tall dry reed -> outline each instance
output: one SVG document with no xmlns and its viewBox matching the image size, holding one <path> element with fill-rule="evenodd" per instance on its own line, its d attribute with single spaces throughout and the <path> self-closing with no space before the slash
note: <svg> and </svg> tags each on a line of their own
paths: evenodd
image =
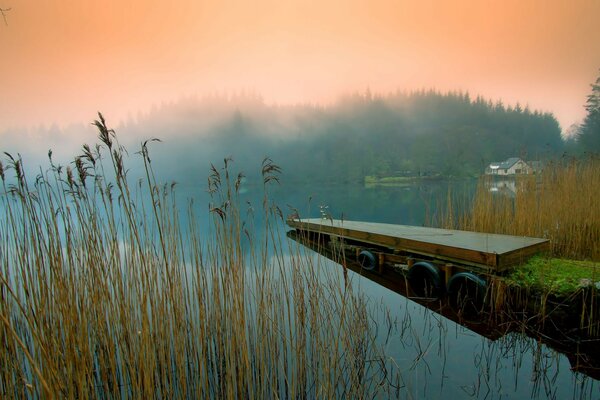
<svg viewBox="0 0 600 400">
<path fill-rule="evenodd" d="M 583 160 L 565 160 L 548 164 L 540 175 L 515 177 L 515 190 L 511 197 L 489 190 L 494 178 L 487 176 L 481 178 L 471 207 L 462 212 L 454 210 L 451 203 L 448 210 L 441 220 L 441 225 L 447 228 L 451 228 L 483 232 L 549 238 L 551 243 L 551 252 L 554 256 L 579 259 L 600 260 L 600 158 L 590 158 Z"/>
<path fill-rule="evenodd" d="M 232 174 L 229 159 L 220 168 L 212 167 L 208 182 L 213 202 L 210 207 L 211 224 L 201 225 L 191 204 L 187 210 L 189 226 L 181 226 L 173 185 L 159 186 L 154 177 L 146 141 L 140 149 L 146 178 L 135 185 L 129 183 L 125 161 L 127 154 L 101 116 L 95 123 L 101 143 L 93 148 L 84 145 L 82 154 L 68 167 L 55 165 L 50 154 L 50 167 L 31 181 L 24 175 L 22 159 L 7 155 L 7 164 L 0 165 L 0 177 L 4 194 L 0 196 L 0 342 L 0 398 L 40 397 L 45 398 L 293 398 L 372 397 L 385 391 L 386 364 L 378 351 L 365 300 L 334 274 L 322 269 L 318 261 L 281 242 L 281 212 L 268 198 L 269 185 L 278 179 L 279 168 L 268 159 L 262 166 L 265 195 L 263 203 L 264 234 L 254 234 L 253 223 L 239 205 L 238 190 L 243 176 Z"/>
</svg>

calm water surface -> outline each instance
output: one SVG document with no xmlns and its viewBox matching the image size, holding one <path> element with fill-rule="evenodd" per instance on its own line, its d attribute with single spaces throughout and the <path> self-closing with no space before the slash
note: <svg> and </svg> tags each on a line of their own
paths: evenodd
<svg viewBox="0 0 600 400">
<path fill-rule="evenodd" d="M 480 335 L 404 297 L 350 271 L 352 284 L 368 299 L 373 316 L 373 327 L 378 335 L 378 343 L 385 352 L 387 364 L 396 371 L 398 397 L 416 399 L 600 399 L 600 382 L 586 374 L 574 372 L 568 356 L 547 346 L 540 341 L 518 333 L 512 333 L 491 339 Z M 362 185 L 271 185 L 269 196 L 272 202 L 280 206 L 284 216 L 297 209 L 301 217 L 316 217 L 325 214 L 338 218 L 398 224 L 421 225 L 437 217 L 447 201 L 448 190 L 457 195 L 472 195 L 476 181 L 436 181 L 403 186 L 381 187 L 366 187 Z M 208 206 L 219 202 L 206 194 L 206 183 L 186 184 L 178 185 L 176 195 L 184 227 L 188 200 L 192 198 L 200 221 L 209 219 Z M 264 193 L 262 185 L 242 185 L 240 193 L 240 207 L 254 210 L 254 234 L 259 236 L 264 229 L 261 212 Z M 281 221 L 280 232 L 282 243 L 289 243 L 284 225 Z M 323 266 L 340 271 L 340 265 L 325 260 Z M 310 257 L 321 257 L 309 250 Z"/>
<path fill-rule="evenodd" d="M 567 356 L 547 346 L 540 341 L 515 332 L 491 339 L 481 336 L 398 294 L 354 273 L 350 272 L 354 284 L 365 294 L 376 317 L 373 323 L 381 327 L 380 340 L 390 364 L 395 364 L 402 380 L 397 394 L 402 398 L 427 399 L 471 399 L 600 399 L 600 382 L 585 374 L 574 372 Z M 362 185 L 302 186 L 281 186 L 273 189 L 271 198 L 284 209 L 289 205 L 298 209 L 301 217 L 315 217 L 328 212 L 333 218 L 402 224 L 421 225 L 435 217 L 447 201 L 448 190 L 456 194 L 473 194 L 476 181 L 440 181 L 393 187 L 366 187 Z M 245 195 L 249 201 L 256 197 L 249 186 Z M 393 329 L 387 333 L 384 328 L 390 320 Z M 329 261 L 330 268 L 340 268 L 338 264 Z"/>
</svg>

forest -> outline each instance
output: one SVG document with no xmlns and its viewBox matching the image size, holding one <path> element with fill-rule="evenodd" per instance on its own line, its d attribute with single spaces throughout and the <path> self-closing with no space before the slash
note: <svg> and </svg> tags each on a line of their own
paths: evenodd
<svg viewBox="0 0 600 400">
<path fill-rule="evenodd" d="M 479 97 L 471 99 L 468 93 L 442 93 L 432 91 L 398 92 L 384 96 L 374 95 L 369 92 L 350 95 L 329 106 L 302 105 L 290 106 L 267 106 L 258 95 L 246 94 L 236 97 L 190 98 L 163 105 L 121 127 L 123 131 L 139 136 L 154 136 L 165 139 L 164 152 L 155 155 L 163 170 L 182 176 L 202 175 L 207 168 L 198 168 L 197 161 L 217 163 L 229 155 L 250 176 L 266 155 L 282 166 L 286 181 L 303 182 L 362 182 L 367 177 L 464 177 L 480 175 L 490 162 L 517 156 L 527 160 L 547 160 L 560 155 L 566 150 L 559 125 L 553 114 L 536 111 L 520 105 L 508 106 Z"/>
<path fill-rule="evenodd" d="M 259 96 L 252 93 L 183 98 L 175 102 L 164 103 L 119 124 L 106 114 L 107 122 L 114 127 L 123 145 L 130 149 L 138 149 L 140 143 L 151 138 L 159 138 L 163 143 L 152 145 L 152 161 L 165 181 L 193 182 L 204 181 L 210 164 L 220 165 L 225 157 L 232 157 L 237 169 L 243 171 L 251 181 L 258 176 L 262 160 L 267 156 L 282 167 L 286 182 L 344 183 L 365 181 L 365 177 L 373 178 L 392 177 L 419 179 L 480 176 L 490 162 L 504 160 L 510 157 L 542 161 L 561 156 L 573 146 L 562 139 L 560 126 L 552 114 L 529 109 L 520 105 L 507 105 L 460 92 L 441 93 L 433 90 L 412 92 L 397 92 L 386 95 L 373 94 L 369 91 L 348 95 L 329 105 L 304 104 L 283 106 L 268 104 Z M 53 146 L 54 161 L 64 164 L 72 162 L 71 156 L 86 142 L 91 145 L 95 140 L 92 126 L 75 125 L 63 128 L 55 126 L 35 128 L 25 132 L 4 132 L 3 150 L 22 154 L 26 166 L 42 165 L 49 149 L 42 146 Z M 52 138 L 52 143 L 41 141 L 41 137 Z M 137 157 L 130 153 L 133 166 Z"/>
</svg>

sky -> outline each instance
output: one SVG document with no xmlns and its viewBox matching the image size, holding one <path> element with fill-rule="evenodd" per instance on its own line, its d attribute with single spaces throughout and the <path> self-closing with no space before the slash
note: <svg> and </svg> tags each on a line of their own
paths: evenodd
<svg viewBox="0 0 600 400">
<path fill-rule="evenodd" d="M 329 105 L 342 95 L 357 91 L 385 92 L 436 88 L 441 91 L 460 90 L 494 100 L 554 113 L 563 129 L 585 118 L 584 104 L 592 83 L 600 73 L 600 0 L 506 0 L 500 1 L 466 0 L 444 1 L 421 0 L 319 1 L 279 0 L 230 1 L 174 0 L 0 0 L 0 8 L 12 8 L 6 14 L 7 24 L 0 23 L 0 132 L 10 128 L 91 122 L 99 110 L 114 124 L 162 103 L 196 95 L 256 92 L 270 104 L 316 103 Z"/>
</svg>

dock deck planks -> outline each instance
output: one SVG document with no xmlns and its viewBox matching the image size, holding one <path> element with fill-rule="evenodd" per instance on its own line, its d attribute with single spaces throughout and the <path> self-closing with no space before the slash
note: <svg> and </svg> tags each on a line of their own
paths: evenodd
<svg viewBox="0 0 600 400">
<path fill-rule="evenodd" d="M 476 266 L 500 272 L 515 264 L 523 261 L 535 253 L 545 250 L 548 244 L 548 239 L 483 233 L 435 228 L 354 221 L 346 221 L 314 218 L 316 219 L 288 220 L 287 224 L 291 227 L 301 231 L 324 233 L 374 245 L 387 247 L 394 250 L 407 251 Z"/>
</svg>

